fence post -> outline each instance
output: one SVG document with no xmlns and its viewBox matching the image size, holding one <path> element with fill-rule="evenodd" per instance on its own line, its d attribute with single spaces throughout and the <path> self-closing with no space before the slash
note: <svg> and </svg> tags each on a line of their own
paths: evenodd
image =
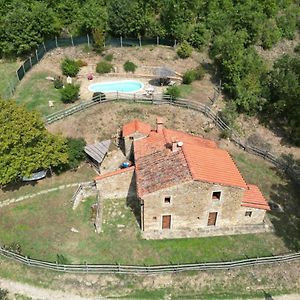
<svg viewBox="0 0 300 300">
<path fill-rule="evenodd" d="M 23 63 L 22 68 L 25 76 L 26 73 L 25 68 Z"/>
<path fill-rule="evenodd" d="M 36 55 L 37 61 L 39 61 L 38 54 L 37 50 L 35 51 Z"/>
<path fill-rule="evenodd" d="M 20 81 L 19 74 L 18 76 L 18 71 L 17 69 L 16 74 L 18 81 Z"/>
<path fill-rule="evenodd" d="M 32 60 L 30 55 L 29 59 L 31 67 L 32 69 Z"/>
<path fill-rule="evenodd" d="M 120 36 L 120 43 L 121 49 L 123 47 L 123 43 L 122 36 Z"/>
<path fill-rule="evenodd" d="M 157 36 L 157 47 L 159 44 L 159 36 Z"/>
<path fill-rule="evenodd" d="M 175 38 L 174 43 L 174 48 L 176 48 L 177 44 L 177 40 Z"/>
<path fill-rule="evenodd" d="M 70 36 L 71 40 L 71 43 L 74 48 L 74 43 L 72 35 Z"/>
<path fill-rule="evenodd" d="M 56 47 L 58 47 L 58 43 L 56 35 L 55 38 Z"/>
<path fill-rule="evenodd" d="M 139 41 L 139 47 L 142 47 L 141 38 L 140 34 L 138 37 Z"/>
<path fill-rule="evenodd" d="M 87 34 L 87 39 L 88 47 L 90 47 L 90 41 L 89 34 Z"/>
<path fill-rule="evenodd" d="M 44 42 L 43 41 L 43 46 L 46 53 L 47 51 L 46 46 Z"/>
</svg>

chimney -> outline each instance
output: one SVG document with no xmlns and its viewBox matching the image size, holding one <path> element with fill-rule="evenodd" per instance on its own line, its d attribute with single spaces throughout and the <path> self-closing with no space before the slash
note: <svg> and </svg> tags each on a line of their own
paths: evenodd
<svg viewBox="0 0 300 300">
<path fill-rule="evenodd" d="M 172 152 L 176 152 L 178 150 L 178 146 L 177 143 L 178 143 L 176 139 L 173 137 L 171 139 L 172 148 Z"/>
<path fill-rule="evenodd" d="M 163 118 L 159 117 L 157 117 L 156 120 L 156 129 L 157 133 L 162 133 L 164 127 L 164 123 Z"/>
</svg>

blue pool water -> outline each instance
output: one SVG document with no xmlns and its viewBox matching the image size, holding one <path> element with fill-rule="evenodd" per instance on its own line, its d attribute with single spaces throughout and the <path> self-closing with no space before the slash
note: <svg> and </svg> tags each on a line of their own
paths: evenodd
<svg viewBox="0 0 300 300">
<path fill-rule="evenodd" d="M 100 83 L 96 83 L 92 84 L 88 87 L 90 91 L 95 92 L 123 92 L 127 93 L 132 92 L 136 92 L 142 89 L 144 85 L 140 82 L 139 81 L 127 80 L 122 80 L 120 81 L 106 82 Z"/>
</svg>

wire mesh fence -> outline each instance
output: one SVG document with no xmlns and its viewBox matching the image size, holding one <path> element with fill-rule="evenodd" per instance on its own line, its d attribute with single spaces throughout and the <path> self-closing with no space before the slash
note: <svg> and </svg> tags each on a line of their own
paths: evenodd
<svg viewBox="0 0 300 300">
<path fill-rule="evenodd" d="M 86 36 L 73 37 L 73 36 L 61 38 L 55 37 L 55 39 L 45 41 L 29 56 L 16 72 L 17 76 L 17 82 L 22 80 L 26 74 L 35 65 L 43 58 L 46 53 L 56 48 L 61 47 L 65 47 L 76 46 L 86 44 L 90 47 L 93 43 L 93 37 L 87 34 Z M 168 39 L 160 39 L 159 37 L 153 38 L 126 38 L 121 37 L 117 38 L 107 38 L 105 41 L 105 47 L 138 47 L 150 45 L 157 45 L 174 46 L 176 43 L 176 41 Z M 9 93 L 12 94 L 13 92 Z"/>
</svg>

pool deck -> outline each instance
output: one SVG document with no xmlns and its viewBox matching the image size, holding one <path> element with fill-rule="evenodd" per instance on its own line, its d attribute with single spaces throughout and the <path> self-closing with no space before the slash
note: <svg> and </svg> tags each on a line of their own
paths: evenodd
<svg viewBox="0 0 300 300">
<path fill-rule="evenodd" d="M 137 94 L 141 94 L 145 93 L 147 88 L 151 87 L 154 88 L 154 94 L 162 94 L 166 88 L 166 86 L 159 86 L 151 85 L 149 82 L 155 78 L 155 76 L 148 74 L 142 74 L 120 73 L 110 73 L 101 75 L 94 72 L 94 67 L 88 66 L 81 69 L 79 75 L 78 73 L 77 82 L 80 83 L 80 96 L 82 100 L 88 100 L 92 98 L 93 93 L 88 89 L 89 85 L 97 83 L 104 82 L 123 80 L 128 80 L 139 81 L 144 84 L 144 88 L 137 92 Z M 88 80 L 87 77 L 89 73 L 93 74 L 93 80 Z M 129 93 L 132 94 L 134 93 Z"/>
</svg>

